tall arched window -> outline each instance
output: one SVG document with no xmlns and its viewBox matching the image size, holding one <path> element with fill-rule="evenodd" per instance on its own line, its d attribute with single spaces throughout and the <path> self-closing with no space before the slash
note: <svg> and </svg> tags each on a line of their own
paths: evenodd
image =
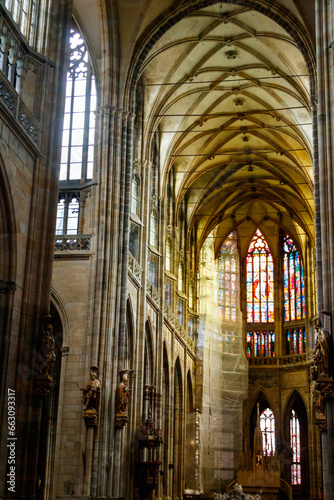
<svg viewBox="0 0 334 500">
<path fill-rule="evenodd" d="M 36 41 L 37 24 L 38 18 L 39 0 L 5 0 L 5 6 L 9 11 L 22 34 L 25 36 L 28 44 L 34 44 Z"/>
<path fill-rule="evenodd" d="M 234 230 L 227 238 L 223 244 L 219 253 L 216 263 L 218 271 L 219 287 L 219 295 L 218 299 L 219 307 L 221 311 L 222 319 L 226 321 L 236 321 L 237 293 L 237 255 L 238 251 L 237 246 L 237 235 Z"/>
<path fill-rule="evenodd" d="M 257 230 L 249 246 L 246 264 L 247 302 L 247 322 L 252 323 L 265 323 L 274 321 L 274 281 L 273 260 L 268 245 L 259 229 Z"/>
<path fill-rule="evenodd" d="M 276 450 L 275 441 L 275 419 L 272 410 L 268 407 L 261 413 L 260 418 L 260 426 L 262 434 L 263 442 L 263 456 L 271 456 L 275 455 L 275 448 Z"/>
<path fill-rule="evenodd" d="M 295 410 L 292 409 L 290 417 L 290 442 L 292 453 L 291 478 L 291 485 L 301 485 L 301 458 L 300 435 L 300 427 L 299 420 L 296 414 Z"/>
<path fill-rule="evenodd" d="M 133 175 L 132 180 L 131 202 L 131 212 L 137 215 L 139 215 L 139 211 L 140 193 L 140 183 L 139 178 L 137 175 Z"/>
<path fill-rule="evenodd" d="M 157 212 L 153 209 L 152 208 L 150 215 L 150 225 L 149 242 L 151 246 L 156 247 L 158 246 L 158 237 L 157 239 L 158 234 L 157 229 L 158 223 L 158 219 Z"/>
<path fill-rule="evenodd" d="M 184 267 L 182 262 L 180 262 L 178 268 L 178 289 L 183 292 L 184 290 Z"/>
<path fill-rule="evenodd" d="M 67 75 L 65 108 L 62 143 L 60 177 L 60 181 L 69 181 L 76 180 L 83 184 L 87 179 L 91 179 L 93 174 L 94 139 L 95 131 L 96 91 L 94 77 L 86 45 L 78 29 L 74 25 L 71 30 L 70 41 L 70 60 Z"/>
<path fill-rule="evenodd" d="M 165 262 L 167 272 L 172 270 L 171 260 L 172 254 L 172 243 L 170 239 L 168 239 L 166 243 L 166 251 Z"/>
<path fill-rule="evenodd" d="M 299 253 L 292 239 L 286 234 L 283 240 L 283 247 L 284 255 L 283 259 L 284 271 L 284 321 L 302 320 L 305 316 L 305 292 L 303 267 Z"/>
</svg>

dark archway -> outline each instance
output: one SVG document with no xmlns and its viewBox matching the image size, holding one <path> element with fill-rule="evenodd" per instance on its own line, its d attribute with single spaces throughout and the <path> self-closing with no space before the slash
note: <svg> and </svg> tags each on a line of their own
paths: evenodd
<svg viewBox="0 0 334 500">
<path fill-rule="evenodd" d="M 61 368 L 63 339 L 64 330 L 61 318 L 55 306 L 51 301 L 50 308 L 50 313 L 51 317 L 50 322 L 53 327 L 53 331 L 55 339 L 56 349 L 56 362 L 54 367 L 52 376 L 56 384 L 53 390 L 47 396 L 43 398 L 42 405 L 41 423 L 39 445 L 37 475 L 36 496 L 37 500 L 42 499 L 44 500 L 52 498 L 53 477 L 55 453 L 59 392 Z"/>
</svg>

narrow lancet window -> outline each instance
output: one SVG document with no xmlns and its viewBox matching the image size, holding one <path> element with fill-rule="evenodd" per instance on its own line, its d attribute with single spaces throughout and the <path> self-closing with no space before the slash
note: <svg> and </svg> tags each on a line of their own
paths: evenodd
<svg viewBox="0 0 334 500">
<path fill-rule="evenodd" d="M 287 234 L 283 241 L 283 245 L 284 255 L 283 259 L 284 271 L 284 320 L 287 321 L 302 320 L 305 316 L 305 295 L 304 274 L 303 267 L 299 253 L 292 239 Z"/>
<path fill-rule="evenodd" d="M 301 457 L 300 434 L 300 427 L 299 420 L 296 414 L 295 410 L 292 410 L 290 417 L 290 442 L 292 453 L 291 478 L 291 485 L 301 485 Z"/>
<path fill-rule="evenodd" d="M 232 232 L 224 242 L 217 258 L 216 264 L 218 269 L 219 289 L 218 303 L 223 321 L 229 321 L 236 322 L 237 300 L 237 261 L 238 255 L 237 240 L 237 236 L 236 232 Z"/>
</svg>

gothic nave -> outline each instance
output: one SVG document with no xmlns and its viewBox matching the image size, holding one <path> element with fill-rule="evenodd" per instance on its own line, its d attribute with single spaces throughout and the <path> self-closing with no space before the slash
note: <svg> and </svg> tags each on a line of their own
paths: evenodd
<svg viewBox="0 0 334 500">
<path fill-rule="evenodd" d="M 0 291 L 1 365 L 0 498 L 47 500 L 88 499 L 334 500 L 334 386 L 333 382 L 334 236 L 333 148 L 334 90 L 334 0 L 0 0 Z"/>
</svg>

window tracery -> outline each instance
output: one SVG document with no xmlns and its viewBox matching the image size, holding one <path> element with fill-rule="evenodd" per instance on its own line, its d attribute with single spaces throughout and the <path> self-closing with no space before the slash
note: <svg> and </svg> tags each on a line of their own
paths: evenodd
<svg viewBox="0 0 334 500">
<path fill-rule="evenodd" d="M 271 456 L 275 455 L 276 446 L 275 445 L 275 419 L 272 410 L 268 407 L 261 413 L 260 418 L 260 426 L 262 434 L 263 444 L 263 456 Z"/>
<path fill-rule="evenodd" d="M 247 323 L 265 323 L 274 321 L 274 272 L 273 261 L 271 253 L 267 243 L 260 230 L 257 230 L 250 244 L 246 261 L 246 267 Z"/>
<path fill-rule="evenodd" d="M 236 284 L 237 276 L 237 255 L 238 251 L 237 244 L 237 235 L 234 230 L 227 238 L 223 244 L 217 258 L 216 265 L 218 270 L 219 288 L 218 304 L 221 312 L 221 316 L 224 321 L 229 321 L 236 322 L 237 295 L 237 282 Z"/>
<path fill-rule="evenodd" d="M 67 181 L 76 180 L 82 183 L 92 178 L 93 174 L 94 146 L 95 124 L 96 96 L 96 87 L 88 52 L 86 45 L 78 29 L 74 25 L 71 30 L 70 39 L 70 60 L 67 74 L 65 108 L 63 128 L 60 176 L 60 181 Z"/>
<path fill-rule="evenodd" d="M 287 235 L 285 235 L 283 241 L 283 249 L 284 255 L 283 259 L 284 275 L 284 321 L 302 320 L 305 316 L 305 296 L 304 273 L 303 267 L 299 253 L 292 239 Z"/>
<path fill-rule="evenodd" d="M 57 208 L 56 235 L 67 234 L 69 235 L 78 234 L 79 220 L 79 213 L 80 207 L 79 196 L 76 194 L 67 194 L 61 195 Z"/>
</svg>

